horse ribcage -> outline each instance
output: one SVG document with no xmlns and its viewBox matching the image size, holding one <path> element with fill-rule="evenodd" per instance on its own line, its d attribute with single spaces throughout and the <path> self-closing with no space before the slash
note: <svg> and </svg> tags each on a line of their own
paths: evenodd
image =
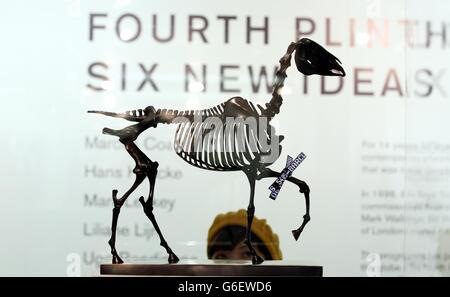
<svg viewBox="0 0 450 297">
<path fill-rule="evenodd" d="M 246 110 L 238 110 L 231 108 L 232 112 L 230 112 L 230 105 L 235 103 L 232 99 L 215 107 L 206 110 L 186 112 L 183 114 L 190 119 L 179 123 L 176 132 L 174 142 L 174 147 L 177 154 L 184 160 L 190 164 L 197 167 L 211 170 L 222 171 L 230 171 L 239 170 L 264 156 L 270 154 L 270 147 L 268 144 L 275 133 L 269 133 L 273 128 L 269 125 L 260 125 L 258 122 L 260 115 L 252 103 L 239 97 L 240 109 L 244 102 Z M 245 116 L 254 118 L 256 125 L 248 125 L 248 122 L 244 122 Z M 203 120 L 193 120 L 194 115 Z"/>
</svg>

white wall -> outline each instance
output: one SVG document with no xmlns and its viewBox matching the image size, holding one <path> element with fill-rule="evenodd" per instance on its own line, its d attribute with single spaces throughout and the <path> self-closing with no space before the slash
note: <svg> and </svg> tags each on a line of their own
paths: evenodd
<svg viewBox="0 0 450 297">
<path fill-rule="evenodd" d="M 3 111 L 0 129 L 3 150 L 0 159 L 2 201 L 0 232 L 2 240 L 0 274 L 5 275 L 65 275 L 69 264 L 80 256 L 82 275 L 98 274 L 98 263 L 110 261 L 107 241 L 111 218 L 111 190 L 117 187 L 122 194 L 133 182 L 127 171 L 134 164 L 114 138 L 100 134 L 103 127 L 120 128 L 127 124 L 120 120 L 85 114 L 90 109 L 121 111 L 153 105 L 157 108 L 207 108 L 238 94 L 257 103 L 265 103 L 271 96 L 265 89 L 252 91 L 248 67 L 273 69 L 291 41 L 296 38 L 296 18 L 310 18 L 316 29 L 309 37 L 322 44 L 342 61 L 347 73 L 340 91 L 335 95 L 320 94 L 321 80 L 318 76 L 308 78 L 308 91 L 304 90 L 304 77 L 293 67 L 289 69 L 282 111 L 274 122 L 280 134 L 285 135 L 282 157 L 272 168 L 282 170 L 287 153 L 293 156 L 303 152 L 308 156 L 294 174 L 311 186 L 311 221 L 297 243 L 289 231 L 298 225 L 304 212 L 304 200 L 294 187 L 285 184 L 276 202 L 268 199 L 269 180 L 260 183 L 257 190 L 256 215 L 267 219 L 279 236 L 284 258 L 291 261 L 323 265 L 325 275 L 366 275 L 376 271 L 379 256 L 382 275 L 449 275 L 450 189 L 448 185 L 449 170 L 448 97 L 450 28 L 446 28 L 447 37 L 432 36 L 427 46 L 427 25 L 434 31 L 442 30 L 450 4 L 445 1 L 348 1 L 344 3 L 333 1 L 185 1 L 83 1 L 71 0 L 38 2 L 13 1 L 1 10 L 0 95 Z M 151 158 L 159 162 L 161 175 L 156 184 L 157 216 L 168 240 L 181 257 L 204 259 L 206 234 L 215 214 L 247 207 L 249 187 L 243 174 L 202 171 L 190 166 L 176 156 L 171 147 L 174 130 L 168 126 L 150 130 L 141 136 L 141 145 Z M 145 184 L 130 199 L 130 207 L 122 211 L 119 224 L 123 231 L 118 237 L 118 248 L 134 262 L 143 256 L 166 259 L 136 199 L 149 191 Z M 125 13 L 136 14 L 142 25 L 141 34 L 134 42 L 123 42 L 115 35 L 116 20 Z M 203 63 L 207 69 L 207 92 L 185 91 L 185 63 L 200 73 Z M 96 62 L 106 63 L 109 69 L 96 69 L 109 77 L 108 90 L 94 92 L 87 84 L 99 85 L 102 81 L 87 74 L 89 65 Z M 196 14 L 207 18 L 206 43 L 197 34 L 189 42 L 188 19 Z M 169 15 L 175 14 L 174 39 L 161 44 L 152 37 L 152 14 L 158 15 L 158 34 L 168 34 Z M 252 32 L 250 45 L 246 41 L 246 19 L 249 15 L 253 26 L 261 26 L 266 16 L 269 23 L 267 45 L 261 32 Z M 148 84 L 140 91 L 135 90 L 143 78 L 139 63 L 148 68 L 158 63 L 152 77 L 158 88 L 158 93 Z M 240 91 L 227 93 L 220 90 L 220 67 L 224 65 L 237 65 L 237 69 L 227 69 L 226 74 L 237 78 L 226 82 L 226 88 Z M 93 40 L 89 40 L 89 16 L 96 13 L 108 14 L 106 18 L 95 18 L 96 23 L 105 25 L 106 29 L 95 29 Z M 235 16 L 229 27 L 229 43 L 224 40 L 224 24 L 217 16 Z M 417 21 L 408 37 L 413 46 L 405 43 L 404 20 Z M 120 26 L 126 36 L 132 36 L 135 27 L 129 17 Z M 127 64 L 126 90 L 121 90 L 121 63 Z M 95 195 L 104 199 L 105 205 L 90 206 L 85 203 Z M 328 90 L 338 87 L 339 79 L 334 77 L 325 79 Z M 108 148 L 90 147 L 95 138 Z M 307 30 L 310 23 L 301 21 L 301 30 Z M 102 177 L 98 170 L 110 172 Z"/>
</svg>

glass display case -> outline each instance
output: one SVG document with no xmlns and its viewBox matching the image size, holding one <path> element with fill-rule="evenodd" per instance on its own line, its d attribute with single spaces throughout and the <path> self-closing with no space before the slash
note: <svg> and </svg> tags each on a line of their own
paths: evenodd
<svg viewBox="0 0 450 297">
<path fill-rule="evenodd" d="M 127 151 L 125 138 L 102 134 L 133 125 L 151 112 L 173 116 L 175 111 L 208 110 L 208 115 L 266 113 L 283 149 L 269 167 L 277 173 L 255 176 L 253 238 L 256 251 L 266 265 L 280 265 L 286 261 L 298 265 L 323 267 L 323 276 L 448 276 L 450 272 L 450 141 L 446 129 L 449 123 L 448 81 L 450 33 L 446 20 L 450 5 L 446 0 L 423 1 L 351 0 L 344 4 L 323 0 L 285 0 L 270 2 L 232 0 L 222 3 L 199 1 L 137 1 L 133 0 L 97 1 L 70 0 L 29 3 L 24 11 L 22 1 L 7 4 L 1 11 L 1 34 L 6 42 L 1 52 L 0 94 L 5 112 L 0 130 L 3 146 L 0 161 L 2 198 L 0 233 L 4 241 L 0 251 L 9 255 L 0 268 L 0 275 L 51 275 L 88 276 L 100 274 L 100 264 L 111 264 L 110 241 L 114 205 L 112 189 L 120 199 L 137 177 L 135 162 Z M 181 263 L 253 259 L 245 242 L 252 180 L 246 170 L 203 170 L 214 162 L 214 168 L 230 166 L 244 168 L 244 154 L 233 163 L 225 157 L 198 165 L 176 147 L 180 126 L 159 122 L 156 128 L 149 124 L 133 143 L 153 162 L 158 162 L 157 168 L 121 205 L 115 237 L 119 258 L 127 263 L 167 263 L 166 241 Z M 311 75 L 292 60 L 289 68 L 283 59 L 291 44 L 305 38 L 312 39 L 337 58 L 331 76 Z M 273 200 L 271 185 L 301 152 L 305 157 L 290 174 L 300 182 L 285 182 Z M 305 65 L 321 65 L 332 56 L 303 56 Z M 87 113 L 91 110 L 118 113 L 109 118 Z M 161 240 L 151 218 L 156 217 L 165 240 Z M 300 235 L 291 233 L 308 220 Z M 151 192 L 153 208 L 144 206 Z M 234 107 L 220 105 L 233 97 Z M 305 185 L 310 191 L 306 200 Z"/>
</svg>

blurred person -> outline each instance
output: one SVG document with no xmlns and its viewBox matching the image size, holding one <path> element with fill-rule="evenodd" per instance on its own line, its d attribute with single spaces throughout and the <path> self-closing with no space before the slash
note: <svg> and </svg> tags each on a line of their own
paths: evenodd
<svg viewBox="0 0 450 297">
<path fill-rule="evenodd" d="M 217 215 L 208 231 L 207 246 L 207 251 L 208 259 L 237 260 L 252 260 L 252 255 L 249 249 L 245 243 L 247 220 L 247 211 L 241 208 L 240 210 Z M 279 239 L 272 229 L 267 223 L 265 219 L 259 219 L 255 216 L 252 224 L 251 241 L 258 255 L 265 260 L 282 260 L 282 254 L 279 245 Z"/>
</svg>

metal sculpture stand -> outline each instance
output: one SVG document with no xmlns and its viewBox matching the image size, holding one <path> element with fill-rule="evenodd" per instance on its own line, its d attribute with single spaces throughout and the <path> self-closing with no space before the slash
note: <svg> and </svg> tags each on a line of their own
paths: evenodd
<svg viewBox="0 0 450 297">
<path fill-rule="evenodd" d="M 289 277 L 296 276 L 319 277 L 323 275 L 323 269 L 321 266 L 299 265 L 295 263 L 283 262 L 266 264 L 267 262 L 261 265 L 254 265 L 249 261 L 238 261 L 234 262 L 220 261 L 209 261 L 201 263 L 195 262 L 182 262 L 175 265 L 159 264 L 125 264 L 121 265 L 107 264 L 100 265 L 100 275 L 105 276 L 162 276 L 193 277 L 215 276 L 228 277 L 246 277 L 250 276 L 255 277 L 277 277 L 284 276 Z"/>
<path fill-rule="evenodd" d="M 256 180 L 276 177 L 281 173 L 267 168 L 278 159 L 281 153 L 281 145 L 276 147 L 276 151 L 262 144 L 282 142 L 284 136 L 274 135 L 274 129 L 269 123 L 272 118 L 279 113 L 283 100 L 281 92 L 292 55 L 295 51 L 295 59 L 298 70 L 305 75 L 317 74 L 331 76 L 346 76 L 338 59 L 312 40 L 304 38 L 297 42 L 293 42 L 288 46 L 287 51 L 279 61 L 280 65 L 275 78 L 271 100 L 262 107 L 240 97 L 234 97 L 210 109 L 184 111 L 161 109 L 157 110 L 152 106 L 123 113 L 117 113 L 102 111 L 87 111 L 91 113 L 96 113 L 132 121 L 137 123 L 119 130 L 104 128 L 102 133 L 116 136 L 136 163 L 134 170 L 135 180 L 132 186 L 118 199 L 118 190 L 113 190 L 112 197 L 114 204 L 110 243 L 113 264 L 123 263 L 116 250 L 116 228 L 121 207 L 133 191 L 147 178 L 151 187 L 147 199 L 139 198 L 145 213 L 153 225 L 159 236 L 161 245 L 169 255 L 168 262 L 176 264 L 179 260 L 164 238 L 153 213 L 153 200 L 156 177 L 159 163 L 151 160 L 136 146 L 135 141 L 141 133 L 150 128 L 156 128 L 158 124 L 178 124 L 173 147 L 180 157 L 191 165 L 204 169 L 216 171 L 243 171 L 247 177 L 250 187 L 250 197 L 247 209 L 247 229 L 245 242 L 253 256 L 252 263 L 258 264 L 263 262 L 254 249 L 251 242 L 251 228 L 255 211 L 254 198 Z M 303 181 L 291 176 L 288 181 L 298 186 L 300 192 L 305 196 L 306 212 L 300 226 L 292 232 L 296 241 L 310 219 L 309 208 L 309 186 Z M 228 122 L 228 118 L 241 119 L 255 118 L 257 125 L 256 129 L 262 137 L 256 137 L 248 131 L 248 127 L 237 122 Z M 224 127 L 220 130 L 211 128 L 208 118 L 217 118 Z M 204 140 L 199 147 L 196 143 L 196 139 Z M 260 124 L 262 119 L 266 119 L 266 124 Z M 227 144 L 231 139 L 233 144 Z M 201 121 L 195 119 L 200 117 Z"/>
</svg>

